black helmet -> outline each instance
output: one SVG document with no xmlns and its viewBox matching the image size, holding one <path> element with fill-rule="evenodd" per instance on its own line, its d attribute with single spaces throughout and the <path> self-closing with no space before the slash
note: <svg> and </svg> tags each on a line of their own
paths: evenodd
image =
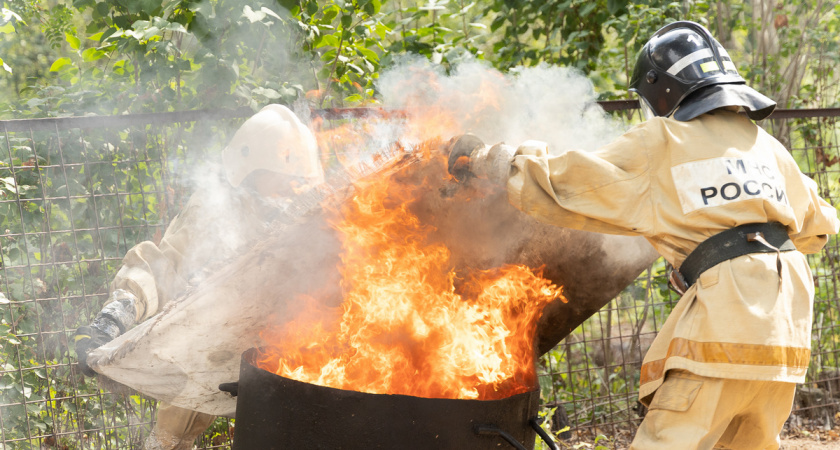
<svg viewBox="0 0 840 450">
<path fill-rule="evenodd" d="M 776 106 L 775 102 L 747 86 L 725 49 L 715 40 L 707 29 L 701 25 L 690 21 L 678 21 L 665 26 L 658 30 L 642 49 L 637 60 L 629 87 L 629 91 L 638 93 L 643 108 L 649 108 L 654 116 L 669 116 L 673 113 L 676 120 L 687 121 L 716 108 L 727 106 L 741 106 L 745 108 L 749 117 L 754 120 L 765 119 Z"/>
</svg>

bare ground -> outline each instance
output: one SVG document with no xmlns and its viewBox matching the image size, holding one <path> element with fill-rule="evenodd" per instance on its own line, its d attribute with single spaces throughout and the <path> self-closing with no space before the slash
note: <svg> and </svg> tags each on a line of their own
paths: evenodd
<svg viewBox="0 0 840 450">
<path fill-rule="evenodd" d="M 805 438 L 787 438 L 782 440 L 780 450 L 804 450 L 815 449 L 815 448 L 823 450 L 840 450 L 840 444 L 837 440 L 827 441 L 817 441 L 813 439 Z"/>
<path fill-rule="evenodd" d="M 780 450 L 840 450 L 840 424 L 832 429 L 818 429 L 806 430 L 792 427 L 785 429 L 781 442 Z M 632 438 L 631 431 L 620 431 L 607 439 L 603 434 L 595 438 L 589 433 L 576 434 L 570 441 L 562 441 L 558 442 L 560 448 L 566 450 L 626 450 Z"/>
<path fill-rule="evenodd" d="M 788 434 L 782 438 L 781 450 L 803 450 L 816 448 L 823 450 L 840 450 L 840 426 L 836 426 L 832 429 L 828 430 L 788 430 Z"/>
<path fill-rule="evenodd" d="M 813 449 L 826 450 L 840 450 L 840 441 L 836 440 L 817 440 L 807 437 L 798 437 L 794 438 L 782 438 L 780 450 L 809 450 Z M 560 443 L 560 449 L 573 449 L 577 450 L 588 449 L 595 449 L 624 450 L 628 448 L 628 444 L 600 442 L 597 444 L 582 441 L 575 444 Z"/>
</svg>

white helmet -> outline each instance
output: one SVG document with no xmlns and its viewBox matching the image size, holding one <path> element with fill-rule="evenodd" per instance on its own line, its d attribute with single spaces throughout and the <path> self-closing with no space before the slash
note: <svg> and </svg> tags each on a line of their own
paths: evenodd
<svg viewBox="0 0 840 450">
<path fill-rule="evenodd" d="M 320 162 L 316 140 L 312 133 L 291 110 L 284 106 L 270 103 L 250 118 L 237 130 L 228 146 L 223 150 L 222 159 L 226 176 L 231 185 L 238 187 L 247 176 L 256 170 L 262 169 L 281 174 L 305 178 L 311 183 L 323 183 L 323 173 Z"/>
</svg>

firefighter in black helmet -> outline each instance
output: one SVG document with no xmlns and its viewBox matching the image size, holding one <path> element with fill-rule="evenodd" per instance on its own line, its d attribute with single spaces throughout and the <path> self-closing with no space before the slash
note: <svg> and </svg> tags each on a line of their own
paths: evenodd
<svg viewBox="0 0 840 450">
<path fill-rule="evenodd" d="M 573 150 L 552 156 L 544 143 L 529 141 L 514 149 L 501 143 L 490 147 L 469 134 L 453 141 L 450 147 L 450 172 L 460 179 L 469 174 L 505 184 L 511 204 L 544 222 L 596 232 L 644 236 L 676 270 L 672 278 L 682 296 L 657 335 L 641 366 L 640 400 L 650 407 L 630 449 L 778 449 L 780 431 L 790 413 L 796 384 L 804 382 L 809 360 L 814 287 L 810 267 L 803 253 L 817 253 L 840 227 L 837 211 L 820 197 L 815 182 L 804 175 L 783 145 L 751 121 L 766 118 L 776 106 L 773 101 L 746 86 L 729 55 L 702 25 L 677 21 L 657 31 L 641 51 L 630 86 L 648 113 L 648 119 L 612 142 L 592 152 Z"/>
<path fill-rule="evenodd" d="M 743 107 L 749 117 L 754 120 L 761 120 L 767 117 L 776 106 L 775 102 L 747 86 L 727 52 L 703 26 L 693 22 L 679 21 L 668 25 L 657 31 L 640 52 L 629 87 L 630 91 L 639 95 L 641 106 L 647 118 L 655 116 L 666 117 L 672 116 L 679 121 L 688 121 L 700 115 L 720 107 L 734 106 Z"/>
</svg>

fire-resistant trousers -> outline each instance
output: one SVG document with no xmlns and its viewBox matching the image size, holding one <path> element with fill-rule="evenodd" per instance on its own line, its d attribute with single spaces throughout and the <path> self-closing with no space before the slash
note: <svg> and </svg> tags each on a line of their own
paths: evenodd
<svg viewBox="0 0 840 450">
<path fill-rule="evenodd" d="M 214 416 L 174 406 L 160 402 L 157 408 L 155 426 L 144 444 L 144 450 L 192 450 L 195 439 L 211 425 L 215 418 Z"/>
<path fill-rule="evenodd" d="M 703 377 L 681 370 L 669 370 L 664 382 L 655 393 L 648 412 L 643 420 L 631 445 L 630 450 L 719 449 L 744 450 L 749 449 L 778 449 L 780 445 L 779 433 L 790 414 L 796 385 L 792 383 L 765 381 L 752 381 Z"/>
</svg>

